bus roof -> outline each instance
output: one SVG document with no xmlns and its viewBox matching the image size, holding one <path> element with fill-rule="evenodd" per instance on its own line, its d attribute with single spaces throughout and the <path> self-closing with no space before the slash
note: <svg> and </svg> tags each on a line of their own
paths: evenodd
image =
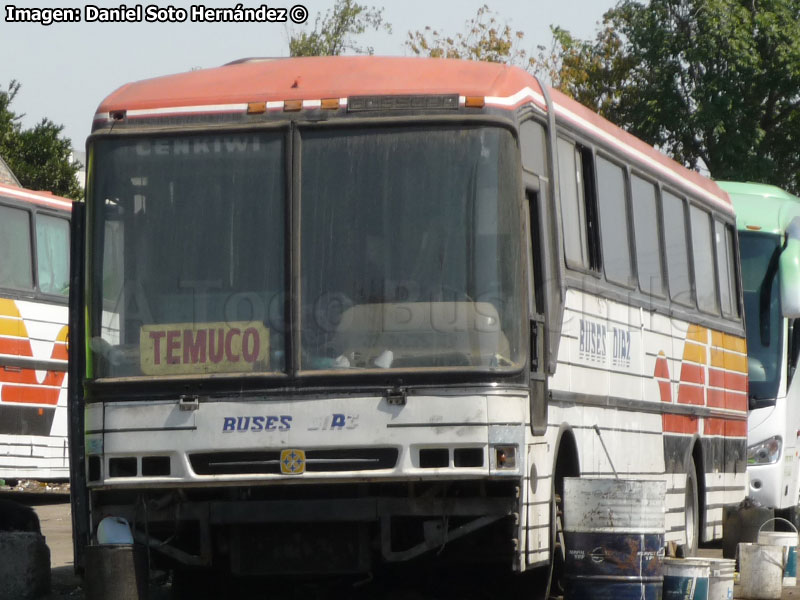
<svg viewBox="0 0 800 600">
<path fill-rule="evenodd" d="M 412 57 L 349 56 L 345 57 L 314 57 L 244 60 L 216 68 L 193 71 L 125 84 L 102 101 L 95 116 L 95 124 L 112 120 L 112 115 L 124 113 L 128 119 L 189 115 L 247 112 L 249 103 L 265 103 L 266 111 L 283 110 L 285 101 L 301 101 L 303 109 L 319 109 L 321 100 L 337 98 L 342 108 L 351 96 L 425 95 L 458 95 L 463 106 L 465 97 L 474 96 L 484 97 L 486 105 L 512 110 L 531 102 L 546 111 L 542 89 L 534 77 L 522 69 L 497 63 Z M 727 194 L 712 181 L 684 167 L 635 137 L 558 91 L 550 90 L 557 117 L 589 136 L 624 153 L 634 162 L 661 173 L 675 185 L 730 212 L 731 206 Z"/>
<path fill-rule="evenodd" d="M 735 207 L 737 218 L 737 226 L 739 230 L 749 230 L 783 234 L 786 228 L 794 218 L 800 216 L 800 198 L 772 185 L 756 183 L 734 182 L 727 182 L 721 181 L 717 184 L 728 193 Z"/>
<path fill-rule="evenodd" d="M 0 196 L 2 196 L 59 210 L 71 211 L 73 201 L 67 198 L 60 197 L 45 191 L 35 191 L 15 186 L 0 184 Z"/>
</svg>

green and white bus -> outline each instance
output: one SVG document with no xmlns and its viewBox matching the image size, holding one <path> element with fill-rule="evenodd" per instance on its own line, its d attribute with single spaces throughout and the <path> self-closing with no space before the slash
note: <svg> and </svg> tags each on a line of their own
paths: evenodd
<svg viewBox="0 0 800 600">
<path fill-rule="evenodd" d="M 800 353 L 800 289 L 798 275 L 800 260 L 800 199 L 774 186 L 751 183 L 723 183 L 719 186 L 729 193 L 735 207 L 740 248 L 749 363 L 749 386 L 748 453 L 749 495 L 764 506 L 776 509 L 777 513 L 797 523 L 800 519 L 797 508 L 800 495 L 800 479 L 797 474 L 800 463 L 800 378 L 794 378 Z"/>
</svg>

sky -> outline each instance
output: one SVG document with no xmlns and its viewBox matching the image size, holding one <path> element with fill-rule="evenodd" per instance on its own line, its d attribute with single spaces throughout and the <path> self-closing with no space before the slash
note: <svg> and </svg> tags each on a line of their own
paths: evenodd
<svg viewBox="0 0 800 600">
<path fill-rule="evenodd" d="M 45 117 L 64 126 L 64 135 L 70 138 L 75 149 L 83 151 L 95 110 L 103 98 L 125 83 L 193 69 L 215 67 L 240 58 L 258 56 L 287 56 L 290 32 L 302 30 L 303 25 L 275 23 L 199 23 L 187 18 L 185 22 L 137 22 L 115 23 L 86 21 L 87 7 L 118 8 L 124 3 L 98 0 L 93 4 L 70 0 L 53 1 L 3 0 L 0 4 L 0 87 L 6 91 L 11 80 L 17 80 L 22 86 L 11 108 L 17 113 L 24 113 L 23 127 L 31 127 Z M 615 4 L 616 0 L 396 0 L 360 0 L 360 4 L 383 8 L 384 20 L 392 25 L 392 32 L 369 32 L 358 39 L 373 47 L 377 55 L 411 55 L 404 43 L 409 33 L 429 26 L 443 33 L 452 34 L 465 31 L 465 25 L 484 3 L 511 28 L 525 32 L 522 48 L 534 53 L 537 45 L 551 44 L 550 25 L 560 25 L 581 38 L 593 38 L 604 12 Z M 76 9 L 82 20 L 76 23 L 56 23 L 49 25 L 9 21 L 10 6 L 29 9 L 58 7 Z M 310 29 L 316 17 L 333 6 L 333 0 L 241 0 L 245 8 L 269 7 L 289 9 L 300 3 L 307 9 L 308 17 L 305 27 Z M 186 9 L 199 3 L 206 7 L 235 7 L 237 2 L 213 0 L 144 0 L 142 11 L 173 7 Z M 136 0 L 129 0 L 125 6 L 134 8 Z"/>
</svg>

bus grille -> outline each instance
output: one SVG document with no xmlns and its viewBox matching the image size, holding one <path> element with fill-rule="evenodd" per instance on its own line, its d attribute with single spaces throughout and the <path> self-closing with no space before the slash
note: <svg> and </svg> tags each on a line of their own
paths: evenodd
<svg viewBox="0 0 800 600">
<path fill-rule="evenodd" d="M 398 448 L 356 448 L 358 449 L 306 450 L 306 463 L 305 472 L 335 472 L 368 471 L 393 469 L 398 461 Z M 201 475 L 273 474 L 280 474 L 280 451 L 236 451 L 229 452 L 198 453 L 190 456 L 191 465 L 196 474 Z"/>
</svg>

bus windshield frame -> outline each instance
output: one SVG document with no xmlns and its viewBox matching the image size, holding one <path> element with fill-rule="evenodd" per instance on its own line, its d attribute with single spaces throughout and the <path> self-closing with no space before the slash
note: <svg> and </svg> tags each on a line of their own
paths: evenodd
<svg viewBox="0 0 800 600">
<path fill-rule="evenodd" d="M 783 342 L 784 321 L 780 304 L 778 259 L 782 248 L 781 237 L 777 234 L 749 231 L 739 231 L 742 281 L 746 326 L 749 372 L 750 410 L 774 405 L 779 392 L 784 363 Z"/>
<path fill-rule="evenodd" d="M 90 141 L 93 164 L 89 192 L 90 251 L 87 283 L 89 354 L 88 378 L 100 382 L 242 378 L 330 377 L 404 377 L 447 372 L 468 378 L 520 374 L 526 361 L 526 277 L 519 156 L 513 128 L 484 119 L 480 122 L 338 123 L 333 127 L 306 124 L 250 129 L 205 128 L 201 130 L 94 136 Z M 380 187 L 388 210 L 378 217 L 384 228 L 377 236 L 341 227 L 369 213 L 350 202 L 332 239 L 337 245 L 362 243 L 361 252 L 336 253 L 334 248 L 302 242 L 331 225 L 334 212 L 322 213 L 312 229 L 302 230 L 303 209 L 308 226 L 312 168 L 318 191 L 344 179 L 351 183 L 364 182 L 364 173 L 384 169 L 366 185 Z M 115 222 L 142 210 L 141 189 L 129 191 L 128 207 L 119 207 L 116 186 L 152 185 L 161 176 L 160 197 L 179 206 L 181 187 L 185 189 L 184 208 L 162 214 L 162 224 L 137 242 L 140 248 L 158 240 L 149 258 L 136 251 L 135 234 L 114 232 Z M 381 259 L 399 268 L 379 274 L 380 285 L 357 280 L 345 294 L 334 285 L 315 285 L 323 271 L 312 273 L 315 260 L 339 267 L 326 283 L 341 281 L 344 274 L 361 272 L 379 240 L 393 234 L 400 238 L 382 249 Z M 178 264 L 202 260 L 191 251 L 202 239 L 234 249 L 221 261 L 232 269 L 208 269 L 220 277 L 203 274 L 196 266 L 187 272 L 170 273 L 169 249 L 185 248 Z M 249 218 L 233 219 L 207 196 L 229 184 L 240 186 L 228 201 L 241 204 L 240 213 L 258 207 L 247 191 L 270 187 L 269 207 Z M 170 315 L 138 320 L 127 343 L 116 343 L 110 327 L 122 298 L 129 307 L 145 303 L 152 314 L 162 309 Z M 446 284 L 421 290 L 412 277 L 415 266 L 426 266 L 419 253 L 446 257 L 425 283 L 461 268 L 460 287 Z M 150 298 L 155 277 L 183 288 L 169 311 Z M 245 147 L 263 152 L 270 143 L 281 146 L 268 159 L 268 175 L 259 180 L 241 166 L 259 161 Z M 248 281 L 259 256 L 279 257 L 270 267 L 269 282 L 237 288 L 236 280 Z M 361 143 L 360 177 L 344 177 L 341 147 Z M 146 263 L 155 275 L 125 276 L 103 266 L 114 253 L 141 269 Z M 470 255 L 448 263 L 444 239 L 457 233 Z M 435 226 L 459 206 L 473 212 L 449 232 Z M 237 254 L 232 235 L 210 234 L 212 220 L 219 230 L 251 230 Z M 397 188 L 402 173 L 413 173 L 416 187 L 401 192 L 410 206 L 400 207 Z M 183 166 L 171 159 L 188 153 L 207 153 L 215 159 L 206 166 L 190 160 Z M 435 174 L 442 180 L 427 203 L 414 200 L 432 179 L 424 174 Z M 124 147 L 133 162 L 111 159 L 114 150 Z M 252 225 L 272 216 L 269 233 Z M 376 335 L 394 334 L 396 346 L 388 346 Z M 382 302 L 372 292 L 391 289 L 391 297 Z M 142 172 L 149 159 L 158 172 L 148 177 Z M 444 348 L 460 346 L 471 350 L 444 355 Z M 363 323 L 381 323 L 381 331 L 365 331 Z M 398 225 L 403 210 L 411 214 L 404 229 Z M 461 178 L 461 186 L 445 201 L 445 193 Z M 417 265 L 402 264 L 402 256 L 416 256 Z M 185 173 L 182 182 L 166 183 L 176 173 Z M 342 198 L 367 198 L 351 189 Z M 198 233 L 181 226 L 191 217 Z M 480 266 L 475 263 L 490 250 L 495 253 Z M 493 266 L 503 281 L 489 281 Z M 222 354 L 223 369 L 209 363 Z M 321 334 L 310 330 L 321 323 L 328 326 Z M 226 159 L 226 147 L 242 151 Z M 391 145 L 379 159 L 375 148 Z M 217 299 L 209 290 L 216 287 L 224 297 Z M 412 348 L 403 359 L 399 345 Z M 204 357 L 204 365 L 187 364 Z M 213 172 L 222 177 L 215 185 Z"/>
</svg>

